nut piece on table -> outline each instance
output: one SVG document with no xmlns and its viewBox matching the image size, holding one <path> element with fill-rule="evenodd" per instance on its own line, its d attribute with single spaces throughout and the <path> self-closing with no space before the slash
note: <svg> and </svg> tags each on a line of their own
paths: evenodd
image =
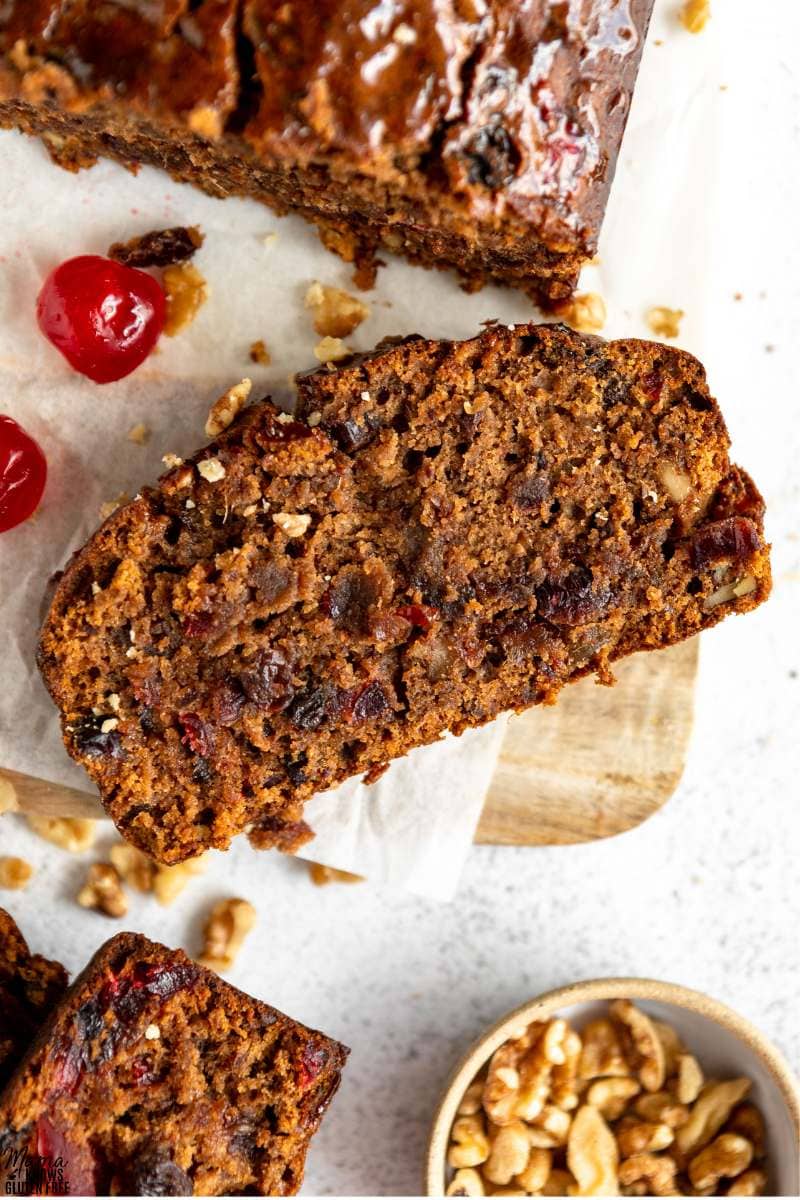
<svg viewBox="0 0 800 1200">
<path fill-rule="evenodd" d="M 90 819 L 76 818 L 52 818 L 29 814 L 25 816 L 31 829 L 44 839 L 72 853 L 82 853 L 93 846 L 96 836 L 96 822 Z"/>
<path fill-rule="evenodd" d="M 205 432 L 208 437 L 213 438 L 217 437 L 230 425 L 246 403 L 252 389 L 252 381 L 248 378 L 243 378 L 241 382 L 231 387 L 218 398 L 210 409 L 205 425 Z"/>
<path fill-rule="evenodd" d="M 324 364 L 338 362 L 350 357 L 352 352 L 342 339 L 325 336 L 314 346 L 314 354 L 318 361 Z"/>
<path fill-rule="evenodd" d="M 264 366 L 270 365 L 272 361 L 271 355 L 263 339 L 258 339 L 250 345 L 249 355 L 252 362 Z"/>
<path fill-rule="evenodd" d="M 682 24 L 687 31 L 695 34 L 702 31 L 710 18 L 711 14 L 710 0 L 685 0 L 680 16 Z"/>
<path fill-rule="evenodd" d="M 156 871 L 156 866 L 150 858 L 137 848 L 123 842 L 112 846 L 109 853 L 112 864 L 116 869 L 123 880 L 141 892 L 152 892 Z"/>
<path fill-rule="evenodd" d="M 164 906 L 169 906 L 185 888 L 193 877 L 204 872 L 208 863 L 208 856 L 204 854 L 171 866 L 156 865 L 156 871 L 153 887 L 154 894 L 158 903 Z"/>
<path fill-rule="evenodd" d="M 644 1088 L 650 1093 L 659 1091 L 664 1083 L 666 1068 L 666 1061 L 664 1048 L 650 1017 L 628 1000 L 617 1000 L 612 1003 L 609 1010 L 612 1016 L 626 1028 L 637 1059 L 636 1067 L 639 1078 Z"/>
<path fill-rule="evenodd" d="M 20 810 L 15 788 L 12 783 L 6 779 L 0 776 L 0 815 L 7 812 L 12 812 Z"/>
<path fill-rule="evenodd" d="M 369 306 L 342 289 L 313 282 L 308 289 L 305 298 L 305 307 L 313 311 L 315 332 L 323 337 L 342 338 L 352 333 L 370 314 Z"/>
<path fill-rule="evenodd" d="M 749 1091 L 750 1081 L 745 1078 L 738 1078 L 730 1081 L 709 1084 L 701 1093 L 691 1110 L 689 1120 L 677 1130 L 676 1143 L 682 1155 L 689 1157 L 710 1142 L 727 1121 L 733 1110 Z"/>
<path fill-rule="evenodd" d="M 366 881 L 363 876 L 317 863 L 309 862 L 308 865 L 310 878 L 315 885 L 322 886 L 332 883 L 358 883 Z"/>
<path fill-rule="evenodd" d="M 118 918 L 127 914 L 128 902 L 122 888 L 120 876 L 115 867 L 109 863 L 95 863 L 90 865 L 85 883 L 77 895 L 77 901 L 82 907 L 94 909 L 112 918 Z"/>
<path fill-rule="evenodd" d="M 589 1105 L 584 1105 L 578 1109 L 572 1122 L 567 1147 L 567 1166 L 577 1182 L 579 1196 L 615 1196 L 619 1193 L 618 1170 L 618 1149 L 614 1135 L 598 1110 Z"/>
<path fill-rule="evenodd" d="M 753 1158 L 753 1145 L 745 1138 L 735 1133 L 724 1133 L 711 1142 L 690 1161 L 688 1171 L 693 1188 L 703 1191 L 710 1188 L 716 1188 L 722 1178 L 737 1177 L 747 1170 Z"/>
<path fill-rule="evenodd" d="M 210 289 L 206 280 L 192 263 L 183 263 L 167 267 L 164 272 L 163 279 L 166 296 L 166 314 L 164 332 L 166 336 L 173 337 L 189 326 L 193 322 L 202 306 L 209 299 Z"/>
<path fill-rule="evenodd" d="M 19 890 L 25 887 L 34 873 L 34 868 L 24 859 L 12 856 L 2 856 L 0 860 L 0 887 L 15 890 Z"/>
<path fill-rule="evenodd" d="M 603 329 L 606 321 L 607 312 L 605 303 L 602 297 L 596 293 L 579 293 L 555 307 L 555 313 L 572 328 L 582 333 L 598 333 Z"/>
<path fill-rule="evenodd" d="M 685 314 L 683 310 L 673 309 L 663 306 L 656 306 L 649 308 L 646 314 L 647 323 L 652 333 L 658 337 L 677 338 L 680 332 L 680 322 Z"/>
<path fill-rule="evenodd" d="M 490 1152 L 490 1145 L 486 1132 L 484 1119 L 481 1113 L 457 1118 L 451 1130 L 447 1161 L 452 1168 L 475 1167 L 487 1160 Z"/>
<path fill-rule="evenodd" d="M 219 973 L 230 969 L 233 965 L 246 936 L 254 926 L 256 921 L 256 911 L 252 904 L 242 899 L 232 898 L 220 902 L 214 906 L 204 928 L 204 945 L 202 955 L 196 960 L 202 965 Z"/>
</svg>

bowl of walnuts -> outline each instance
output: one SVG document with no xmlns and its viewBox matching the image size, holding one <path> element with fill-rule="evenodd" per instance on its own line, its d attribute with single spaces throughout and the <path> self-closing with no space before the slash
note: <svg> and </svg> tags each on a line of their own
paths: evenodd
<svg viewBox="0 0 800 1200">
<path fill-rule="evenodd" d="M 453 1074 L 437 1110 L 428 1147 L 426 1193 L 431 1196 L 628 1196 L 797 1195 L 800 1191 L 800 1088 L 778 1050 L 748 1021 L 716 1000 L 679 985 L 636 978 L 613 978 L 577 983 L 542 995 L 506 1016 L 471 1047 Z"/>
</svg>

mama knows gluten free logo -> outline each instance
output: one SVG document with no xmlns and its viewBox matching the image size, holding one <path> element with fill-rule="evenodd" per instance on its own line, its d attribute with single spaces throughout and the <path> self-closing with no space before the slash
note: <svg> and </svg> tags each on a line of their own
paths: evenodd
<svg viewBox="0 0 800 1200">
<path fill-rule="evenodd" d="M 10 1148 L 0 1152 L 0 1177 L 5 1195 L 18 1196 L 32 1195 L 53 1196 L 69 1195 L 71 1190 L 67 1172 L 68 1165 L 61 1156 L 52 1158 L 29 1153 L 27 1149 Z"/>
</svg>

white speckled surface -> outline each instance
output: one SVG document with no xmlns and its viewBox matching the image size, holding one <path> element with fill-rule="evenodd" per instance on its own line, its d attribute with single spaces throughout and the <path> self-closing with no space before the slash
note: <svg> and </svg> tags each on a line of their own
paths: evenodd
<svg viewBox="0 0 800 1200">
<path fill-rule="evenodd" d="M 782 1048 L 795 1068 L 800 1064 L 798 926 L 800 919 L 800 749 L 800 357 L 800 223 L 798 219 L 800 144 L 800 6 L 793 0 L 755 6 L 747 0 L 718 0 L 714 7 L 724 42 L 724 177 L 712 255 L 716 318 L 705 353 L 712 386 L 723 402 L 736 449 L 767 495 L 776 584 L 771 603 L 746 619 L 729 622 L 703 638 L 695 731 L 685 778 L 671 803 L 644 826 L 611 842 L 553 850 L 474 849 L 455 901 L 446 907 L 364 885 L 317 890 L 307 883 L 303 864 L 251 854 L 243 844 L 214 860 L 206 881 L 166 911 L 147 900 L 136 903 L 134 924 L 150 935 L 191 946 L 207 902 L 231 892 L 258 897 L 260 920 L 231 979 L 355 1047 L 345 1082 L 310 1156 L 306 1192 L 326 1194 L 408 1194 L 418 1191 L 429 1118 L 448 1070 L 466 1043 L 505 1010 L 546 988 L 581 977 L 615 974 L 653 975 L 682 982 L 716 995 L 752 1019 Z M 71 900 L 85 867 L 64 857 L 55 870 L 47 847 L 13 819 L 0 822 L 0 849 L 48 866 L 27 893 L 0 893 L 38 949 L 77 967 L 116 924 L 76 910 Z"/>
</svg>

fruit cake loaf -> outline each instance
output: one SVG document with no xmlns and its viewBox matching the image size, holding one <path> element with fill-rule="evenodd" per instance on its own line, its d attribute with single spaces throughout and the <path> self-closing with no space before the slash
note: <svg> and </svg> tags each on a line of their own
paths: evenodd
<svg viewBox="0 0 800 1200">
<path fill-rule="evenodd" d="M 610 663 L 624 654 L 672 644 L 764 600 L 771 586 L 761 498 L 747 476 L 729 463 L 726 427 L 696 359 L 664 345 L 583 337 L 561 326 L 496 326 L 461 344 L 412 338 L 300 379 L 300 421 L 264 402 L 252 405 L 213 443 L 114 513 L 72 560 L 59 582 L 40 637 L 39 668 L 59 709 L 66 748 L 89 772 L 121 834 L 160 861 L 177 862 L 256 824 L 260 843 L 280 842 L 283 823 L 300 820 L 304 799 L 360 772 L 372 779 L 393 757 L 511 710 L 553 700 L 562 685 L 592 671 L 610 681 Z"/>
<path fill-rule="evenodd" d="M 404 0 L 172 0 L 158 4 L 127 0 L 9 0 L 0 7 L 0 123 L 41 135 L 58 162 L 74 169 L 107 154 L 126 163 L 151 163 L 218 196 L 242 194 L 264 201 L 280 212 L 295 211 L 319 226 L 325 244 L 360 265 L 360 281 L 368 284 L 375 250 L 385 248 L 429 266 L 450 266 L 474 287 L 490 280 L 520 287 L 544 302 L 569 296 L 581 264 L 594 255 L 654 0 L 584 0 L 580 5 L 554 4 L 549 0 L 494 0 L 462 4 Z"/>
<path fill-rule="evenodd" d="M 10 913 L 0 908 L 0 1089 L 1 1091 L 40 1026 L 67 989 L 67 975 L 61 964 L 30 953 L 26 942 Z"/>
<path fill-rule="evenodd" d="M 7 1151 L 26 1152 L 33 1167 L 61 1157 L 70 1193 L 82 1195 L 291 1195 L 301 1186 L 307 1148 L 337 1087 L 348 1050 L 339 1044 L 238 991 L 179 951 L 170 950 L 139 935 L 122 933 L 109 940 L 97 953 L 50 1018 L 0 1099 L 0 1143 Z"/>
</svg>

